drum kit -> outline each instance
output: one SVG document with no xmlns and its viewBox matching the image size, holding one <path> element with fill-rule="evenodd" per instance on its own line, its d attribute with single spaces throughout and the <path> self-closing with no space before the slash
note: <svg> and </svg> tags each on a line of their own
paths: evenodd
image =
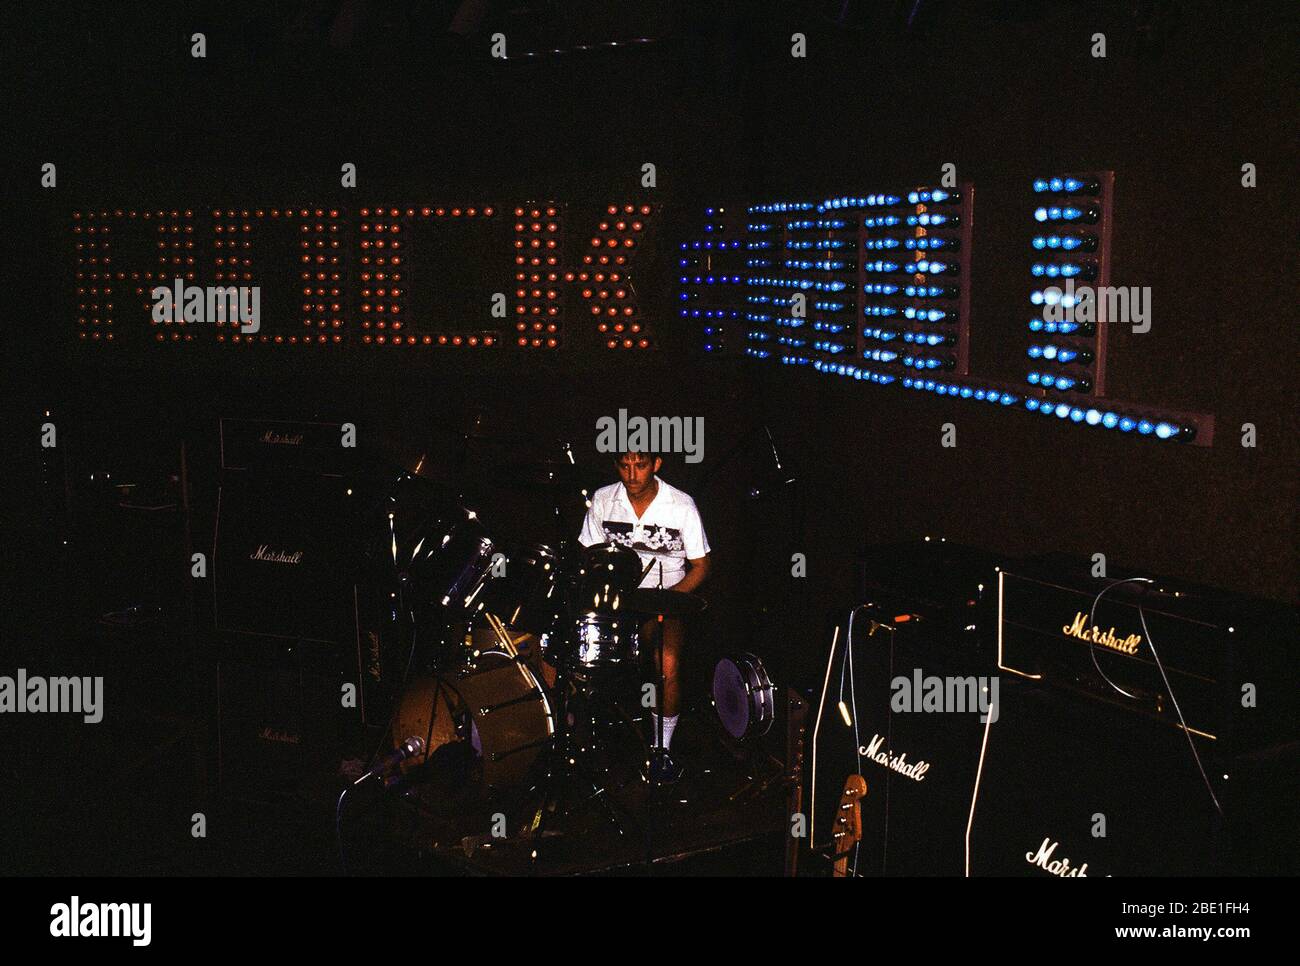
<svg viewBox="0 0 1300 966">
<path fill-rule="evenodd" d="M 568 444 L 559 444 L 560 457 L 502 467 L 503 477 L 550 493 L 554 536 L 552 543 L 504 542 L 456 495 L 405 469 L 388 479 L 370 517 L 367 559 L 371 579 L 386 590 L 406 665 L 386 734 L 395 749 L 387 786 L 402 786 L 414 797 L 430 771 L 455 760 L 464 779 L 493 801 L 521 799 L 530 803 L 529 831 L 536 842 L 578 786 L 586 786 L 581 798 L 598 802 L 620 834 L 629 822 L 603 791 L 603 772 L 594 753 L 601 744 L 599 721 L 610 727 L 632 722 L 612 696 L 635 678 L 642 659 L 661 645 L 663 619 L 690 617 L 705 610 L 705 600 L 693 594 L 639 587 L 649 572 L 634 549 L 611 543 L 583 546 L 565 534 L 563 503 L 589 497 L 575 482 L 574 461 Z M 774 688 L 760 661 L 751 654 L 724 657 L 715 670 L 712 692 L 723 729 L 737 741 L 767 732 L 774 718 Z M 651 785 L 664 769 L 651 768 L 663 742 L 651 743 L 641 773 Z"/>
</svg>

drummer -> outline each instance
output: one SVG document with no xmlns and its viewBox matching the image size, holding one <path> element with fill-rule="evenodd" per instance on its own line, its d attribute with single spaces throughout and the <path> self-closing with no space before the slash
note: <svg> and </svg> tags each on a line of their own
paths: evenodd
<svg viewBox="0 0 1300 966">
<path fill-rule="evenodd" d="M 662 458 L 649 453 L 629 452 L 618 454 L 614 463 L 621 482 L 599 488 L 593 496 L 578 540 L 585 546 L 612 542 L 635 550 L 647 572 L 639 586 L 694 593 L 707 578 L 711 570 L 710 549 L 695 502 L 689 495 L 659 478 Z M 680 704 L 679 665 L 684 636 L 683 622 L 677 618 L 665 618 L 663 625 L 663 748 L 667 750 L 679 718 Z M 657 715 L 652 712 L 652 741 L 657 743 L 660 723 Z M 652 628 L 648 621 L 642 632 L 642 640 L 647 640 Z M 673 780 L 677 774 L 657 776 L 662 780 Z M 680 771 L 665 757 L 670 769 Z"/>
</svg>

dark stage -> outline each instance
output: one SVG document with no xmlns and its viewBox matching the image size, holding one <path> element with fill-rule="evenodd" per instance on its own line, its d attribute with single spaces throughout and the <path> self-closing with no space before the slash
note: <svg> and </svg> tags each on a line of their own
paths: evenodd
<svg viewBox="0 0 1300 966">
<path fill-rule="evenodd" d="M 19 4 L 6 11 L 8 247 L 6 585 L 0 677 L 0 868 L 11 877 L 282 877 L 1198 877 L 1295 875 L 1298 858 L 1296 270 L 1295 11 L 1285 5 L 1188 0 L 695 1 L 307 0 L 281 3 Z"/>
</svg>

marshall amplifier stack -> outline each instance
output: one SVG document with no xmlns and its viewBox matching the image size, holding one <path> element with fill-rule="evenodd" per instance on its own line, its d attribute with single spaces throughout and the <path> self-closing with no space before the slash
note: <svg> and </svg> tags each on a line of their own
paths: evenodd
<svg viewBox="0 0 1300 966">
<path fill-rule="evenodd" d="M 1002 683 L 1000 713 L 986 730 L 967 843 L 969 874 L 1087 876 L 1214 874 L 1295 871 L 1297 640 L 1296 613 L 1289 608 L 1141 575 L 1092 578 L 1089 562 L 1051 556 L 999 574 L 997 664 Z"/>
<path fill-rule="evenodd" d="M 822 692 L 813 707 L 816 716 L 810 778 L 811 843 L 817 849 L 830 845 L 831 825 L 847 775 L 860 773 L 869 789 L 860 803 L 863 835 L 852 866 L 859 875 L 961 875 L 964 841 L 983 728 L 981 720 L 995 695 L 986 690 L 993 676 L 994 595 L 1000 560 L 981 551 L 936 539 L 873 548 L 862 558 L 864 602 L 842 619 L 836 645 L 825 666 Z"/>
<path fill-rule="evenodd" d="M 355 629 L 351 587 L 352 546 L 356 536 L 351 448 L 342 445 L 344 428 L 338 423 L 223 418 L 220 423 L 222 468 L 214 543 L 213 590 L 217 630 L 284 640 L 353 644 Z"/>
<path fill-rule="evenodd" d="M 219 775 L 223 791 L 264 796 L 295 791 L 298 781 L 338 754 L 346 727 L 359 722 L 360 710 L 343 707 L 343 684 L 359 684 L 356 570 L 360 495 L 353 447 L 346 445 L 348 428 L 337 421 L 220 419 L 221 467 L 211 569 L 218 648 L 217 689 Z"/>
<path fill-rule="evenodd" d="M 865 557 L 864 601 L 843 617 L 815 704 L 807 804 L 813 848 L 826 849 L 846 776 L 860 773 L 868 782 L 855 868 L 859 875 L 1054 875 L 1059 877 L 1294 872 L 1299 848 L 1293 810 L 1300 764 L 1296 708 L 1297 616 L 1292 608 L 1167 581 L 1091 577 L 1091 562 L 1055 556 L 1013 563 L 939 541 L 878 548 Z"/>
</svg>

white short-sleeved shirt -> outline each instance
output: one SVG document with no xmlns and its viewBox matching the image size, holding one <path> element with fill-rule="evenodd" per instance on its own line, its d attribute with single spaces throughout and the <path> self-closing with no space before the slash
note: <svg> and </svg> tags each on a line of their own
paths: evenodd
<svg viewBox="0 0 1300 966">
<path fill-rule="evenodd" d="M 658 488 L 655 498 L 638 519 L 622 482 L 599 488 L 593 496 L 578 540 L 585 546 L 603 543 L 616 543 L 637 551 L 643 568 L 655 562 L 640 584 L 642 588 L 672 587 L 686 576 L 686 560 L 703 558 L 710 550 L 695 501 L 687 494 L 655 476 Z"/>
</svg>

